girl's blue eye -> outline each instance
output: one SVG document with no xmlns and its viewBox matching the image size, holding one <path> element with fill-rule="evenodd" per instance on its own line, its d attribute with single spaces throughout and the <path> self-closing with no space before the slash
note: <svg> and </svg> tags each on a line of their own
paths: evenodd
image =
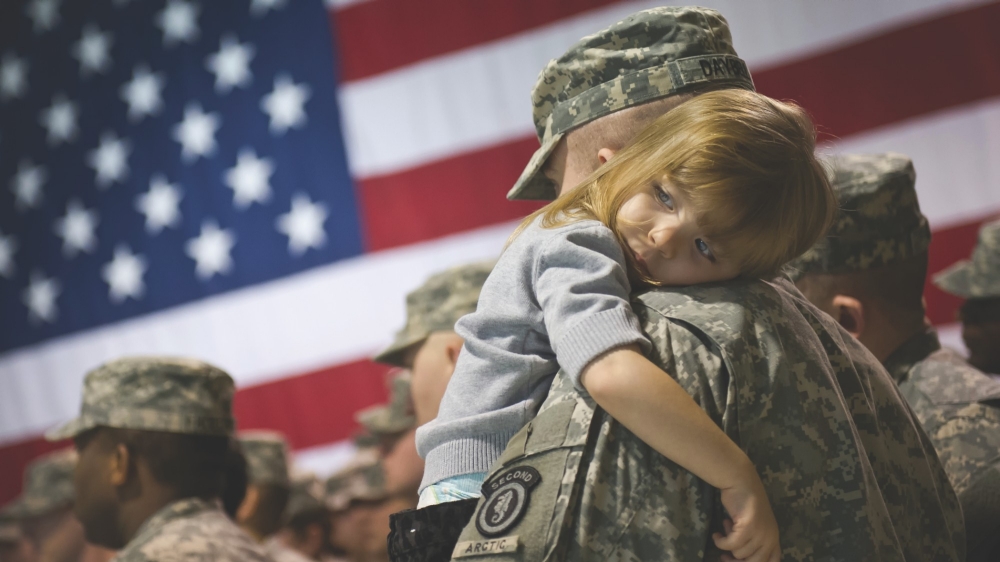
<svg viewBox="0 0 1000 562">
<path fill-rule="evenodd" d="M 658 186 L 654 186 L 654 192 L 658 200 L 666 206 L 671 210 L 674 210 L 674 203 L 671 195 L 668 193 L 661 187 L 657 185 Z"/>
<path fill-rule="evenodd" d="M 715 261 L 715 257 L 707 243 L 701 238 L 695 240 L 696 247 L 700 253 L 710 260 L 714 262 Z"/>
</svg>

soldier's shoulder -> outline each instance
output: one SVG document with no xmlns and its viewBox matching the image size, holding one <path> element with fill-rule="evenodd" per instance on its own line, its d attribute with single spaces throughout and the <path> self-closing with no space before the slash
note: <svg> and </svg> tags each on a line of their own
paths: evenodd
<svg viewBox="0 0 1000 562">
<path fill-rule="evenodd" d="M 147 537 L 139 544 L 130 544 L 117 562 L 206 562 L 210 561 L 227 562 L 247 561 L 252 562 L 270 562 L 271 558 L 254 541 L 219 510 L 209 510 L 170 520 L 155 533 Z"/>
</svg>

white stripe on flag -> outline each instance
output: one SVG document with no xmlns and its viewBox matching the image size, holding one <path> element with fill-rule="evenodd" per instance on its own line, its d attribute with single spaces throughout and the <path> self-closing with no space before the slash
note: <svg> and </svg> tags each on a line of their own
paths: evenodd
<svg viewBox="0 0 1000 562">
<path fill-rule="evenodd" d="M 578 39 L 636 11 L 661 4 L 651 0 L 615 4 L 515 35 L 343 85 L 339 94 L 348 156 L 353 175 L 361 178 L 392 173 L 440 159 L 533 135 L 530 94 L 540 70 L 550 59 L 558 56 Z M 872 3 L 860 0 L 804 4 L 790 0 L 772 0 L 750 3 L 739 0 L 703 2 L 720 10 L 731 24 L 738 52 L 756 70 L 877 31 L 885 26 L 901 23 L 949 8 L 959 8 L 969 2 L 941 0 Z"/>
<path fill-rule="evenodd" d="M 364 256 L 138 318 L 60 338 L 0 355 L 0 444 L 35 435 L 77 413 L 84 372 L 108 360 L 125 355 L 179 355 L 197 357 L 217 365 L 229 372 L 240 386 L 256 384 L 368 357 L 390 342 L 392 335 L 405 321 L 405 294 L 420 285 L 428 276 L 450 266 L 497 257 L 515 224 L 506 223 L 426 243 Z"/>
<path fill-rule="evenodd" d="M 832 152 L 874 153 L 891 151 L 903 153 L 912 158 L 917 174 L 917 188 L 921 210 L 928 218 L 933 229 L 939 229 L 974 219 L 979 219 L 1000 211 L 1000 132 L 1000 97 L 936 113 L 850 137 L 832 145 Z"/>
</svg>

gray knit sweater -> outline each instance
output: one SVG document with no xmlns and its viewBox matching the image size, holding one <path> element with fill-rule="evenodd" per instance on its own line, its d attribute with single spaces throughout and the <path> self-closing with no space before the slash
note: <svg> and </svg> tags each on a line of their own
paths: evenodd
<svg viewBox="0 0 1000 562">
<path fill-rule="evenodd" d="M 547 394 L 555 373 L 562 367 L 579 384 L 579 373 L 595 358 L 608 350 L 630 344 L 649 345 L 628 302 L 630 290 L 623 251 L 612 231 L 598 221 L 586 220 L 555 228 L 542 228 L 537 219 L 507 247 L 482 289 L 476 312 L 459 319 L 455 330 L 465 341 L 436 419 L 417 429 L 417 449 L 427 461 L 421 488 L 453 476 L 487 471 L 505 448 L 510 438 L 534 417 Z"/>
</svg>

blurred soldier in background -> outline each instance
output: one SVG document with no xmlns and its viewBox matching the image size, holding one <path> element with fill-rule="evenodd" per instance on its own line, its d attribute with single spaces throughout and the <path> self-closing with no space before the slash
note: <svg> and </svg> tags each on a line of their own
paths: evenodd
<svg viewBox="0 0 1000 562">
<path fill-rule="evenodd" d="M 35 460 L 26 467 L 22 494 L 0 511 L 0 518 L 17 522 L 24 537 L 28 542 L 38 561 L 54 561 L 70 562 L 108 560 L 115 553 L 86 543 L 82 526 L 73 515 L 74 494 L 72 476 L 77 460 L 76 453 L 70 448 L 45 455 Z"/>
<path fill-rule="evenodd" d="M 411 374 L 403 369 L 390 375 L 390 403 L 368 408 L 357 413 L 355 417 L 359 424 L 378 441 L 379 455 L 383 469 L 385 490 L 388 495 L 411 495 L 415 500 L 423 472 L 424 463 L 417 453 L 415 442 L 416 427 L 413 404 L 411 396 Z"/>
<path fill-rule="evenodd" d="M 265 550 L 275 562 L 304 562 L 309 560 L 298 552 L 287 547 L 274 536 L 281 528 L 283 516 L 289 500 L 291 485 L 288 466 L 288 447 L 285 438 L 277 432 L 263 431 L 249 431 L 239 434 L 239 441 L 247 462 L 249 482 L 245 497 L 236 513 L 236 520 L 243 529 L 259 543 L 263 544 Z"/>
<path fill-rule="evenodd" d="M 495 260 L 459 266 L 431 276 L 424 284 L 406 296 L 407 313 L 406 324 L 396 335 L 395 341 L 374 359 L 381 362 L 410 369 L 412 373 L 412 396 L 416 427 L 434 419 L 464 342 L 453 329 L 458 319 L 475 310 L 482 286 L 495 264 Z M 454 539 L 472 514 L 474 503 L 462 502 L 449 502 L 426 508 L 400 513 L 391 517 L 390 524 L 395 531 L 392 535 L 398 537 L 404 528 L 408 540 L 411 536 L 408 530 L 419 527 L 430 532 L 418 536 L 419 547 L 429 560 L 448 556 L 454 546 Z M 392 560 L 399 560 L 400 551 L 413 549 L 408 542 L 392 541 Z M 420 482 L 419 475 L 412 491 L 415 495 Z M 449 526 L 450 531 L 442 533 L 439 529 L 443 526 Z M 423 521 L 432 522 L 430 526 L 421 525 Z"/>
<path fill-rule="evenodd" d="M 331 530 L 330 516 L 325 504 L 323 484 L 313 473 L 304 473 L 293 476 L 291 480 L 291 492 L 282 522 L 283 526 L 277 537 L 285 546 L 298 552 L 308 559 L 317 561 L 329 551 L 329 539 Z"/>
<path fill-rule="evenodd" d="M 454 324 L 461 317 L 475 310 L 483 283 L 495 264 L 494 260 L 456 267 L 431 276 L 424 284 L 406 296 L 407 317 L 405 326 L 396 334 L 394 342 L 373 359 L 376 361 L 408 369 L 412 372 L 411 390 L 417 427 L 436 417 L 441 398 L 453 372 L 455 363 L 464 341 L 454 332 Z"/>
<path fill-rule="evenodd" d="M 120 550 L 117 562 L 194 561 L 270 561 L 262 549 L 224 514 L 219 505 L 224 486 L 234 422 L 231 409 L 234 386 L 232 378 L 220 369 L 196 360 L 175 358 L 133 357 L 109 362 L 88 373 L 84 382 L 82 405 L 79 417 L 46 435 L 51 441 L 73 437 L 79 457 L 74 474 L 75 499 L 74 510 L 89 542 Z"/>
<path fill-rule="evenodd" d="M 923 296 L 931 231 L 918 205 L 913 164 L 906 156 L 891 153 L 876 155 L 850 155 L 833 159 L 833 182 L 842 210 L 825 238 L 790 266 L 804 295 L 865 345 L 886 367 L 929 436 L 962 504 L 965 520 L 969 561 L 1000 560 L 1000 384 L 973 367 L 952 350 L 942 349 L 936 333 L 925 318 Z M 968 271 L 960 265 L 946 278 L 951 286 L 971 293 Z"/>
<path fill-rule="evenodd" d="M 966 299 L 959 312 L 963 328 L 962 336 L 969 353 L 969 363 L 984 372 L 1000 375 L 1000 219 L 983 225 L 979 233 L 979 238 L 970 260 L 962 260 L 934 277 L 934 283 L 945 292 Z"/>
<path fill-rule="evenodd" d="M 393 496 L 387 493 L 382 467 L 376 452 L 362 450 L 349 465 L 329 478 L 326 483 L 328 507 L 332 513 L 331 522 L 332 529 L 331 544 L 350 562 L 382 562 L 389 560 L 386 542 L 390 514 L 412 508 L 416 505 L 416 497 L 410 494 Z"/>
</svg>

